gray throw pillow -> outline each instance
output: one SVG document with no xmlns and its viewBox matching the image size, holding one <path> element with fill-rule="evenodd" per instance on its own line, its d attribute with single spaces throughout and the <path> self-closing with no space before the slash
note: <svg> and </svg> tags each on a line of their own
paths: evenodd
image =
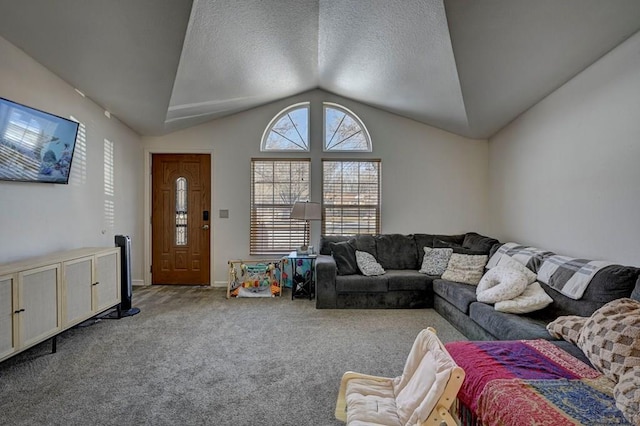
<svg viewBox="0 0 640 426">
<path fill-rule="evenodd" d="M 446 269 L 451 256 L 453 253 L 453 248 L 437 248 L 423 247 L 424 254 L 422 266 L 419 272 L 430 275 L 442 275 Z"/>
<path fill-rule="evenodd" d="M 355 251 L 354 247 L 347 241 L 332 243 L 329 244 L 331 251 L 331 253 L 336 263 L 338 275 L 352 275 L 358 273 L 358 268 L 356 260 Z"/>
</svg>

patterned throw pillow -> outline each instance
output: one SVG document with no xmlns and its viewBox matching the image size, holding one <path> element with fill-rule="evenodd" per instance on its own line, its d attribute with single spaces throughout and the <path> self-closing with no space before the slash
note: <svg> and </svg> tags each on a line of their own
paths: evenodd
<svg viewBox="0 0 640 426">
<path fill-rule="evenodd" d="M 442 275 L 446 269 L 451 256 L 453 253 L 453 248 L 437 248 L 423 247 L 424 253 L 422 266 L 419 272 L 430 275 Z"/>
<path fill-rule="evenodd" d="M 595 368 L 601 371 L 604 375 L 617 382 L 624 373 L 634 367 L 640 367 L 640 302 L 629 298 L 621 298 L 608 303 L 594 312 L 586 322 L 578 340 L 578 345 Z"/>
<path fill-rule="evenodd" d="M 498 266 L 488 271 L 481 279 L 476 289 L 476 297 L 479 302 L 488 303 L 492 304 L 498 302 L 512 299 L 522 294 L 528 285 L 527 278 L 523 273 L 515 269 L 503 266 Z"/>
<path fill-rule="evenodd" d="M 589 317 L 585 317 L 572 315 L 570 316 L 561 316 L 547 325 L 546 327 L 550 335 L 557 339 L 563 339 L 573 344 L 577 345 L 580 334 Z"/>
<path fill-rule="evenodd" d="M 621 376 L 619 381 L 614 388 L 614 396 L 617 408 L 621 411 L 630 423 L 636 425 L 640 425 L 640 367 L 636 367 L 629 370 Z"/>
<path fill-rule="evenodd" d="M 442 279 L 452 281 L 474 285 L 478 284 L 482 276 L 488 259 L 488 255 L 469 255 L 453 253 L 445 271 L 442 275 Z"/>
<path fill-rule="evenodd" d="M 370 253 L 362 251 L 356 251 L 356 258 L 357 264 L 359 268 L 363 275 L 368 276 L 373 276 L 385 274 L 385 270 L 383 268 Z"/>
</svg>

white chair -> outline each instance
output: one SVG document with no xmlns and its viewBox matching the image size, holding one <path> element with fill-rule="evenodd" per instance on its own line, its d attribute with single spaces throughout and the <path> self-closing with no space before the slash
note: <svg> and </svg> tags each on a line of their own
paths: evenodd
<svg viewBox="0 0 640 426">
<path fill-rule="evenodd" d="M 395 378 L 380 377 L 351 372 L 343 373 L 335 411 L 336 418 L 352 426 L 373 425 L 395 426 L 402 425 L 439 425 L 444 424 L 453 426 L 457 424 L 450 410 L 465 377 L 464 370 L 455 363 L 437 336 L 433 328 L 426 328 L 419 333 L 408 356 L 402 375 Z"/>
</svg>

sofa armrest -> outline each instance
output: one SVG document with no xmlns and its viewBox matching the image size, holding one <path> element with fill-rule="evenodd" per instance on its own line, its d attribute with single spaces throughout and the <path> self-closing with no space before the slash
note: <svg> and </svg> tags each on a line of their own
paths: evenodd
<svg viewBox="0 0 640 426">
<path fill-rule="evenodd" d="M 336 308 L 336 285 L 337 267 L 334 258 L 329 255 L 318 255 L 315 262 L 316 308 L 320 309 L 325 308 Z"/>
</svg>

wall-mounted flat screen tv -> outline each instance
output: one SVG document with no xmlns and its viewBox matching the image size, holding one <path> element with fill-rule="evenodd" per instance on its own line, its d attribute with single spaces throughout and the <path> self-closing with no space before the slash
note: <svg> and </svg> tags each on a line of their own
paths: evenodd
<svg viewBox="0 0 640 426">
<path fill-rule="evenodd" d="M 0 97 L 0 180 L 11 181 L 58 183 L 67 184 L 69 178 L 79 123 L 29 107 Z"/>
</svg>

